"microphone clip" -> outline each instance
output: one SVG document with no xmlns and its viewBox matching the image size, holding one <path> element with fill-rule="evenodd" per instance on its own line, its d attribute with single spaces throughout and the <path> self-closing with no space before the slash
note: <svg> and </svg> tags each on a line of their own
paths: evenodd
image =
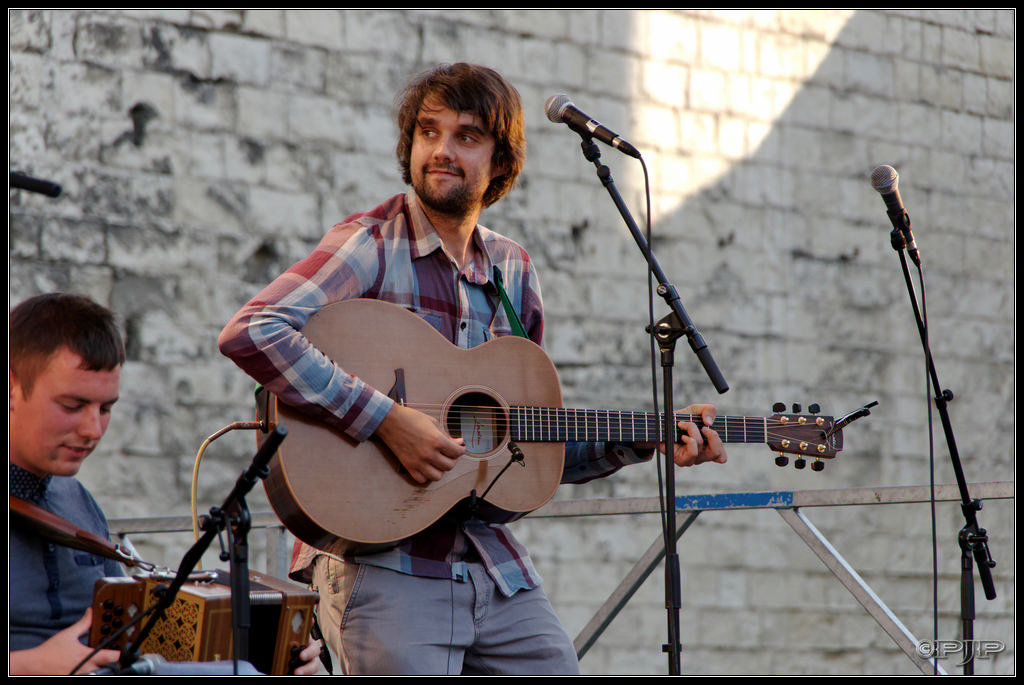
<svg viewBox="0 0 1024 685">
<path fill-rule="evenodd" d="M 905 249 L 915 265 L 920 267 L 921 263 L 919 251 L 913 238 L 909 214 L 905 208 L 900 207 L 887 212 L 894 228 L 891 234 L 891 243 L 894 249 L 898 252 Z"/>
<path fill-rule="evenodd" d="M 889 211 L 887 213 L 893 226 L 891 233 L 891 243 L 893 248 L 897 251 L 901 251 L 907 247 L 907 242 L 905 232 L 903 226 L 909 225 L 909 216 L 905 210 L 900 211 Z"/>
</svg>

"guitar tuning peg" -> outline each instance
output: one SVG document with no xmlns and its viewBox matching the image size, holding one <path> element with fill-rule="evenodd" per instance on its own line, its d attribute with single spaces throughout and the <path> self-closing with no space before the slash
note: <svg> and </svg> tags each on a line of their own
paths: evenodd
<svg viewBox="0 0 1024 685">
<path fill-rule="evenodd" d="M 820 413 L 821 409 L 819 405 L 816 403 L 811 403 L 813 404 L 809 405 L 808 409 L 811 414 L 816 414 Z"/>
<path fill-rule="evenodd" d="M 823 471 L 825 466 L 824 462 L 817 458 L 812 464 L 812 470 L 818 472 Z"/>
<path fill-rule="evenodd" d="M 785 411 L 785 404 L 780 402 L 773 403 L 773 411 L 777 413 L 781 413 L 781 412 Z"/>
<path fill-rule="evenodd" d="M 785 467 L 789 462 L 789 458 L 781 454 L 775 458 L 775 462 L 777 466 L 781 467 Z"/>
<path fill-rule="evenodd" d="M 795 468 L 799 469 L 803 469 L 806 465 L 806 460 L 802 457 L 800 457 L 795 460 L 794 464 Z"/>
<path fill-rule="evenodd" d="M 793 413 L 797 414 L 801 413 L 802 409 L 801 405 L 798 403 L 794 403 L 792 409 Z"/>
</svg>

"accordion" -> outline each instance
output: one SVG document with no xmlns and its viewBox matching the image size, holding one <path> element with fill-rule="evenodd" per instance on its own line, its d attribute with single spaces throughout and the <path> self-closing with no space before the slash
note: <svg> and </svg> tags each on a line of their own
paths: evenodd
<svg viewBox="0 0 1024 685">
<path fill-rule="evenodd" d="M 156 622 L 142 644 L 132 646 L 141 654 L 156 654 L 171 662 L 207 662 L 233 659 L 233 632 L 230 579 L 226 571 L 195 572 L 179 590 L 173 602 Z M 284 675 L 293 671 L 295 656 L 307 645 L 313 622 L 313 613 L 318 597 L 314 591 L 250 571 L 250 619 L 247 660 L 260 672 L 270 675 Z M 130 624 L 157 602 L 156 590 L 170 580 L 150 577 L 101 578 L 94 587 L 93 618 L 89 640 L 90 646 L 119 649 L 132 642 L 152 617 L 147 617 Z"/>
</svg>

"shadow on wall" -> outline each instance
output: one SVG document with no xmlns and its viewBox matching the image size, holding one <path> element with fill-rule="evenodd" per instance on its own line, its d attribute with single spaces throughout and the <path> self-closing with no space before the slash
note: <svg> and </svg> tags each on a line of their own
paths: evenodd
<svg viewBox="0 0 1024 685">
<path fill-rule="evenodd" d="M 992 407 L 999 425 L 1012 425 L 1013 387 L 1006 383 L 1012 301 L 1000 293 L 1011 289 L 1013 265 L 1009 249 L 1000 254 L 1002 261 L 972 271 L 963 262 L 962 245 L 993 203 L 972 175 L 971 154 L 996 148 L 968 107 L 959 106 L 962 77 L 974 65 L 942 64 L 946 80 L 931 81 L 912 44 L 895 50 L 881 40 L 901 22 L 919 42 L 960 30 L 911 17 L 859 11 L 835 14 L 837 24 L 818 40 L 787 40 L 767 30 L 742 43 L 738 24 L 709 27 L 705 20 L 682 16 L 674 34 L 716 43 L 725 54 L 672 65 L 651 37 L 649 73 L 639 77 L 654 103 L 627 112 L 633 126 L 623 126 L 603 104 L 580 99 L 576 105 L 639 147 L 650 169 L 654 200 L 653 250 L 731 386 L 719 404 L 747 412 L 764 412 L 775 401 L 819 403 L 838 414 L 878 399 L 889 420 L 860 425 L 854 447 L 861 454 L 925 454 L 923 353 L 899 257 L 890 244 L 891 225 L 882 198 L 870 185 L 874 167 L 888 163 L 900 172 L 900 191 L 912 217 L 932 283 L 934 349 L 946 354 L 938 366 L 953 379 L 972 378 L 955 415 L 965 424 L 973 406 Z M 622 379 L 592 369 L 588 380 L 570 361 L 604 345 L 618 346 L 596 355 L 624 359 L 634 354 L 619 330 L 635 328 L 635 317 L 612 321 L 607 336 L 564 345 L 580 327 L 571 313 L 552 323 L 553 353 L 566 371 L 567 395 L 588 396 Z M 597 207 L 580 206 L 576 225 L 615 224 L 631 268 L 644 269 L 638 248 L 631 242 L 611 200 L 591 174 Z M 684 343 L 676 356 L 679 397 L 711 397 L 714 389 Z M 605 145 L 600 151 L 622 187 L 641 188 L 639 166 Z M 964 321 L 977 335 L 976 350 L 951 349 L 946 342 L 951 321 Z M 998 450 L 1003 441 L 987 427 L 961 426 L 965 438 Z M 1012 240 L 1012 225 L 989 227 L 981 239 L 997 247 Z M 747 66 L 760 56 L 760 73 L 727 73 L 722 65 Z M 614 303 L 616 284 L 605 282 L 588 286 Z M 639 12 L 637 34 L 652 35 L 650 16 Z M 582 273 L 601 272 L 587 267 L 588 251 L 578 252 Z M 961 289 L 984 297 L 981 305 L 958 294 Z M 626 202 L 639 223 L 646 208 Z M 792 64 L 810 64 L 806 74 L 792 74 Z M 662 86 L 689 89 L 680 94 L 658 91 Z M 646 310 L 646 303 L 634 302 L 630 316 Z M 964 123 L 962 131 L 950 132 L 951 121 Z M 657 300 L 655 318 L 669 311 Z M 665 130 L 679 130 L 677 142 Z"/>
</svg>

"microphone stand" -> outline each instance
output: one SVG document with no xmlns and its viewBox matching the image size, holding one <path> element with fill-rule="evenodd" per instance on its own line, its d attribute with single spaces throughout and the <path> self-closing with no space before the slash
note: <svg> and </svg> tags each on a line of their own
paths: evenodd
<svg viewBox="0 0 1024 685">
<path fill-rule="evenodd" d="M 186 554 L 169 586 L 158 594 L 157 606 L 150 620 L 141 630 L 136 642 L 124 648 L 121 663 L 122 668 L 130 667 L 139 657 L 138 648 L 146 639 L 158 620 L 173 603 L 177 594 L 213 540 L 226 530 L 231 540 L 230 568 L 231 598 L 233 629 L 233 658 L 237 675 L 239 662 L 248 660 L 248 634 L 250 614 L 247 535 L 252 521 L 244 498 L 258 480 L 269 475 L 269 462 L 286 436 L 288 430 L 279 424 L 268 436 L 255 455 L 249 468 L 243 472 L 222 505 L 211 509 L 210 516 L 204 518 L 202 527 L 205 532 Z M 226 560 L 223 551 L 220 559 Z"/>
<path fill-rule="evenodd" d="M 608 167 L 600 163 L 600 152 L 591 135 L 582 127 L 570 125 L 582 138 L 582 147 L 585 158 L 596 166 L 599 179 L 607 190 L 647 261 L 658 282 L 657 291 L 671 309 L 671 313 L 646 331 L 657 339 L 663 371 L 665 468 L 666 477 L 664 537 L 665 547 L 665 586 L 668 627 L 668 642 L 663 648 L 669 655 L 669 675 L 680 675 L 679 615 L 681 607 L 681 577 L 676 540 L 676 521 L 673 446 L 676 441 L 676 433 L 673 403 L 673 381 L 674 351 L 676 341 L 685 335 L 719 393 L 727 392 L 728 385 L 714 361 L 706 344 L 687 314 L 675 288 L 668 282 L 650 250 L 646 240 L 630 214 L 616 188 Z"/>
<path fill-rule="evenodd" d="M 908 213 L 904 210 L 887 212 L 894 227 L 890 237 L 892 246 L 898 253 L 925 356 L 928 376 L 936 393 L 934 400 L 939 414 L 961 498 L 961 509 L 966 523 L 959 533 L 958 540 L 961 551 L 961 619 L 965 652 L 963 665 L 965 675 L 973 675 L 974 665 L 973 631 L 975 615 L 973 561 L 977 562 L 979 576 L 987 599 L 993 600 L 996 596 L 991 570 L 996 564 L 989 553 L 987 531 L 979 526 L 977 514 L 982 508 L 982 500 L 970 498 L 948 411 L 948 405 L 954 395 L 949 389 L 941 389 L 929 344 L 927 326 L 916 296 L 905 252 L 908 245 L 907 236 L 911 235 L 911 226 Z M 911 257 L 920 271 L 920 258 L 915 250 Z"/>
<path fill-rule="evenodd" d="M 606 188 L 630 231 L 645 257 L 658 283 L 657 292 L 665 301 L 673 312 L 656 326 L 657 333 L 672 334 L 676 340 L 684 335 L 688 338 L 690 345 L 718 392 L 723 393 L 728 390 L 728 385 L 716 364 L 704 340 L 686 312 L 676 289 L 668 280 L 651 252 L 644 237 L 631 216 L 615 186 L 608 167 L 600 163 L 600 152 L 592 137 L 579 127 L 570 126 L 584 138 L 582 145 L 585 158 L 596 166 L 599 179 Z"/>
</svg>

